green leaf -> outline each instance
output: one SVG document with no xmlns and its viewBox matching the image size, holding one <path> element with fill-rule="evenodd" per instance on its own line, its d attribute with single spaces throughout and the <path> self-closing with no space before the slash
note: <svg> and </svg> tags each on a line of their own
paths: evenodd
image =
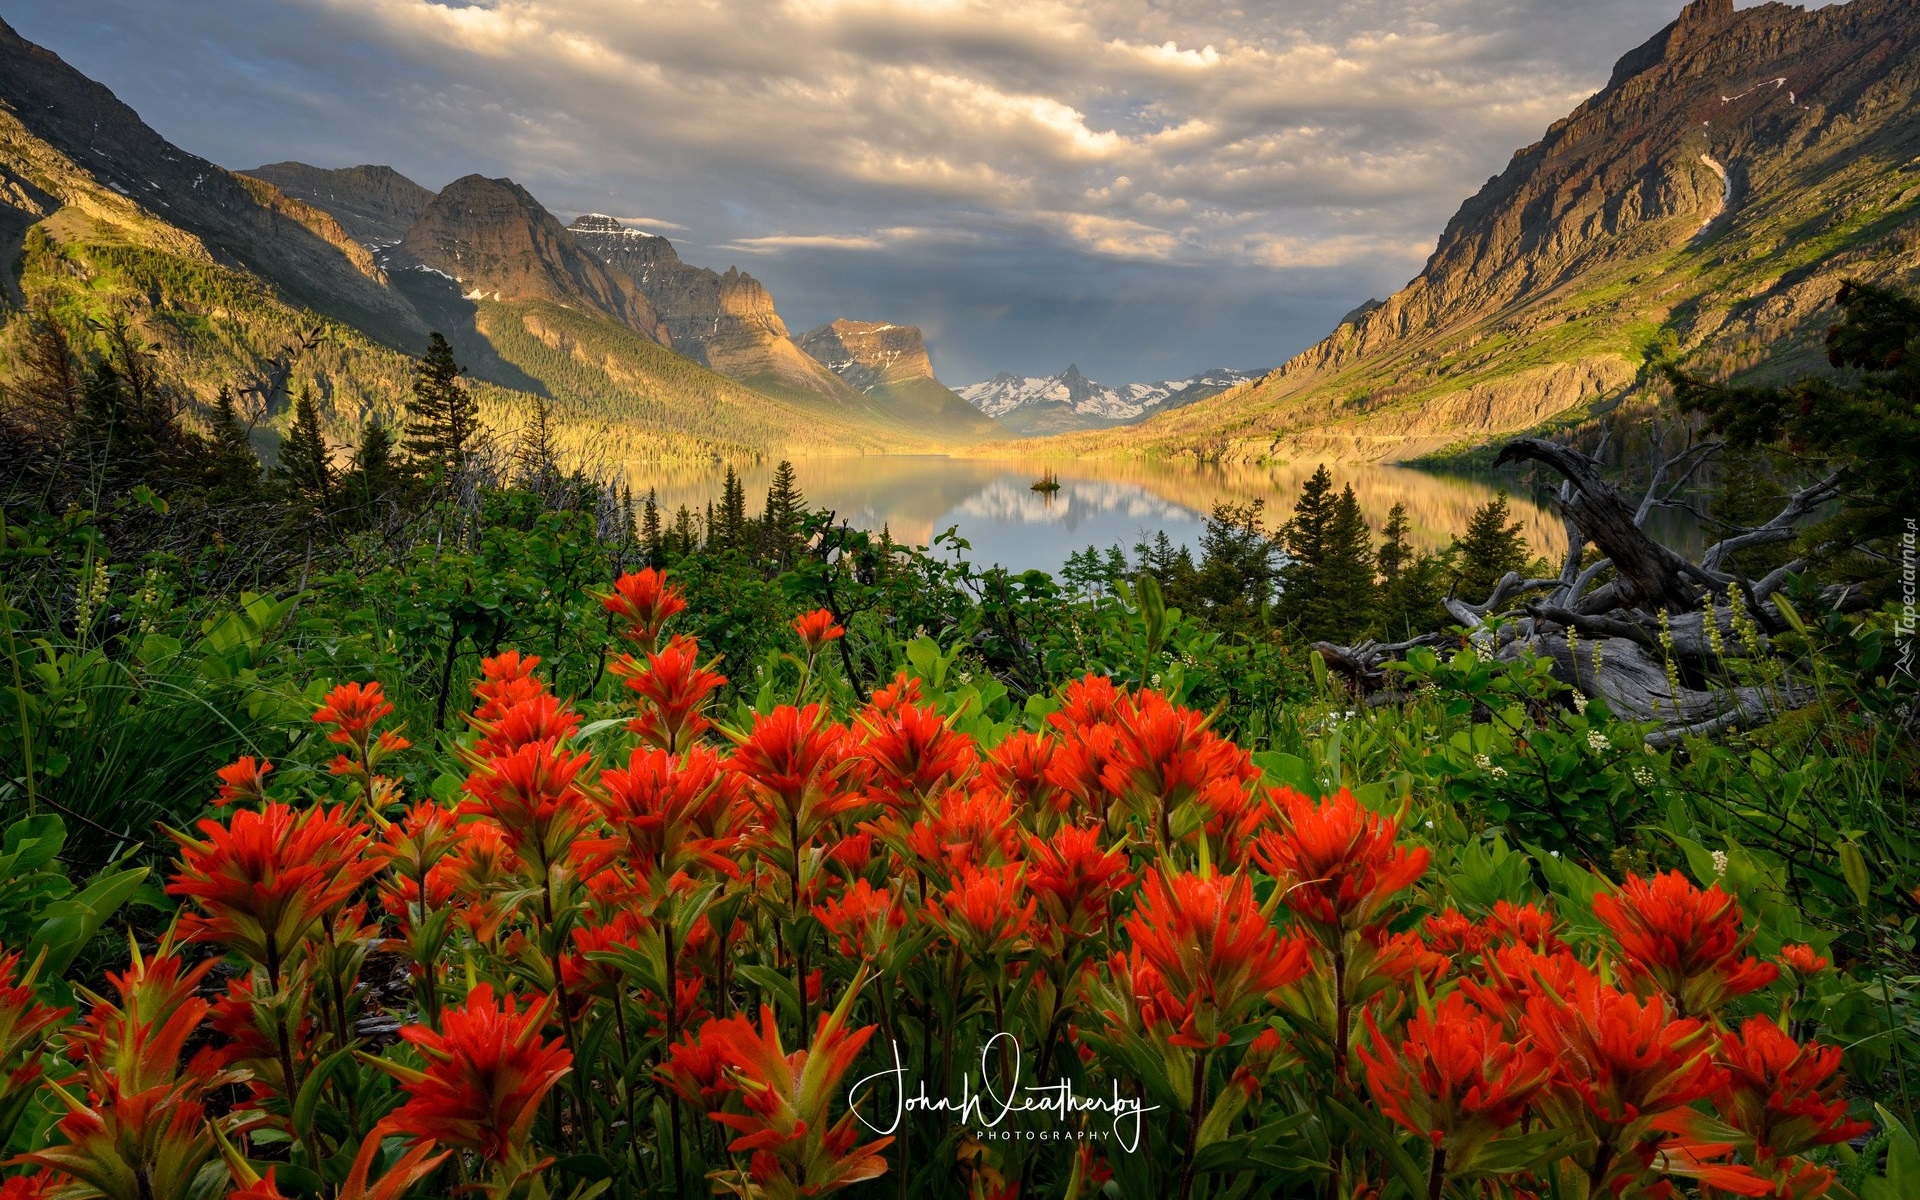
<svg viewBox="0 0 1920 1200">
<path fill-rule="evenodd" d="M 148 868 L 138 867 L 103 874 L 78 895 L 48 906 L 45 918 L 29 944 L 26 957 L 30 961 L 44 951 L 43 980 L 62 976 L 80 950 L 98 931 L 108 917 L 133 895 L 148 874 Z"/>
<path fill-rule="evenodd" d="M 354 1047 L 343 1047 L 327 1057 L 303 1080 L 292 1111 L 292 1125 L 303 1140 L 311 1138 L 315 1109 L 319 1102 L 326 1083 L 335 1072 L 354 1061 Z"/>
</svg>

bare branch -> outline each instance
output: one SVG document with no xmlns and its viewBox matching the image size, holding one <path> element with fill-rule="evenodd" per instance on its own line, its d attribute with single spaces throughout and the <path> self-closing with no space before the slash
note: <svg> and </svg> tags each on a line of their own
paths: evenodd
<svg viewBox="0 0 1920 1200">
<path fill-rule="evenodd" d="M 1634 525 L 1643 527 L 1646 519 L 1655 507 L 1670 502 L 1705 462 L 1710 461 L 1713 454 L 1723 448 L 1724 442 L 1715 440 L 1692 444 L 1678 454 L 1666 458 L 1656 466 L 1634 517 Z M 1669 471 L 1684 465 L 1684 470 L 1663 492 L 1662 488 Z"/>
<path fill-rule="evenodd" d="M 1763 524 L 1722 540 L 1709 547 L 1702 556 L 1701 565 L 1703 569 L 1717 572 L 1728 556 L 1745 548 L 1791 540 L 1797 522 L 1837 493 L 1846 471 L 1843 467 L 1823 479 L 1795 492 L 1776 515 Z"/>
</svg>

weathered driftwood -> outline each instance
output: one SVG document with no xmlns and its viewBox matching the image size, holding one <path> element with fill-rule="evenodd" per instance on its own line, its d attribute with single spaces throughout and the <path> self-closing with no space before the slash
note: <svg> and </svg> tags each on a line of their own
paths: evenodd
<svg viewBox="0 0 1920 1200">
<path fill-rule="evenodd" d="M 1809 701 L 1812 692 L 1783 665 L 1761 667 L 1777 661 L 1771 639 L 1786 626 L 1769 600 L 1806 561 L 1799 558 L 1753 581 L 1728 568 L 1735 552 L 1789 541 L 1805 518 L 1837 494 L 1843 479 L 1837 472 L 1792 494 L 1775 516 L 1757 526 L 1731 529 L 1694 563 L 1645 533 L 1644 522 L 1659 507 L 1686 506 L 1679 494 L 1721 447 L 1716 441 L 1692 445 L 1658 465 L 1636 506 L 1600 475 L 1598 460 L 1573 448 L 1528 437 L 1503 446 L 1496 463 L 1539 462 L 1562 474 L 1558 498 L 1569 547 L 1557 578 L 1525 578 L 1510 572 L 1482 602 L 1453 597 L 1443 602 L 1462 630 L 1387 644 L 1315 645 L 1330 666 L 1366 692 L 1391 685 L 1385 666 L 1414 647 L 1466 640 L 1487 656 L 1506 660 L 1528 654 L 1550 657 L 1557 678 L 1630 720 L 1662 723 L 1648 743 L 1670 744 L 1684 737 L 1762 721 Z M 1716 685 L 1736 662 L 1747 664 L 1746 677 L 1766 682 Z M 1858 602 L 1858 596 L 1838 589 L 1824 598 L 1840 608 Z M 1588 545 L 1601 554 L 1586 562 Z"/>
</svg>

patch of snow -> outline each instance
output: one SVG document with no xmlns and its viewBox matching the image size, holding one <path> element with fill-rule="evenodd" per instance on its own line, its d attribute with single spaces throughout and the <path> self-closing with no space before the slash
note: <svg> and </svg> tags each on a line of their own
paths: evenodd
<svg viewBox="0 0 1920 1200">
<path fill-rule="evenodd" d="M 1699 157 L 1721 180 L 1722 190 L 1719 202 L 1712 212 L 1708 214 L 1696 231 L 1696 237 L 1705 232 L 1710 225 L 1727 210 L 1732 200 L 1733 187 L 1730 176 L 1722 164 L 1708 154 L 1702 153 Z"/>
</svg>

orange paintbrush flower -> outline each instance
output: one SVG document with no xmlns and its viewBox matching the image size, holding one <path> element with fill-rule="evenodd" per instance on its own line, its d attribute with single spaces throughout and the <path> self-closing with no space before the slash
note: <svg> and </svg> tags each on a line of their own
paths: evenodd
<svg viewBox="0 0 1920 1200">
<path fill-rule="evenodd" d="M 216 775 L 221 783 L 212 802 L 217 808 L 237 803 L 259 803 L 265 800 L 265 775 L 274 769 L 270 762 L 250 755 L 240 757 L 234 762 L 217 770 Z"/>
<path fill-rule="evenodd" d="M 0 1112 L 15 1098 L 34 1089 L 41 1075 L 40 1052 L 54 1027 L 71 1010 L 50 1008 L 38 1001 L 31 970 L 25 978 L 17 973 L 20 955 L 13 953 L 0 956 Z"/>
<path fill-rule="evenodd" d="M 663 649 L 648 656 L 643 667 L 624 657 L 611 668 L 638 697 L 641 714 L 628 723 L 628 729 L 640 735 L 643 741 L 654 747 L 678 753 L 688 750 L 713 724 L 706 714 L 713 693 L 726 683 L 726 676 L 700 666 L 698 644 L 693 638 L 677 636 Z"/>
<path fill-rule="evenodd" d="M 405 1026 L 400 1033 L 428 1062 L 423 1072 L 384 1062 L 380 1064 L 400 1081 L 408 1100 L 385 1120 L 387 1127 L 417 1140 L 477 1151 L 492 1164 L 514 1163 L 528 1170 L 528 1136 L 544 1096 L 571 1068 L 571 1055 L 558 1041 L 546 1042 L 540 1035 L 552 1001 L 545 997 L 520 1011 L 511 995 L 496 1000 L 491 985 L 481 984 L 468 995 L 463 1006 L 444 1012 L 441 1033 L 422 1025 Z"/>
<path fill-rule="evenodd" d="M 1021 833 L 1008 797 L 983 791 L 942 793 L 926 805 L 921 819 L 911 827 L 900 841 L 900 846 L 924 867 L 944 879 L 963 866 L 983 867 L 996 866 L 1015 860 L 1019 854 Z"/>
<path fill-rule="evenodd" d="M 884 955 L 891 945 L 893 933 L 905 925 L 906 914 L 893 892 L 876 888 L 863 879 L 858 879 L 840 896 L 813 907 L 812 911 L 831 937 L 836 938 L 842 955 L 872 961 Z"/>
<path fill-rule="evenodd" d="M 322 706 L 312 715 L 315 722 L 335 726 L 327 735 L 328 741 L 344 745 L 363 745 L 373 726 L 380 720 L 395 711 L 393 705 L 385 700 L 381 683 L 348 682 L 335 687 L 325 697 Z"/>
<path fill-rule="evenodd" d="M 1431 1009 L 1413 1015 L 1396 1052 L 1368 1012 L 1365 1019 L 1373 1048 L 1359 1048 L 1369 1090 L 1383 1111 L 1403 1127 L 1432 1143 L 1436 1157 L 1436 1174 L 1458 1176 L 1472 1170 L 1474 1157 L 1486 1143 L 1517 1125 L 1535 1095 L 1546 1085 L 1553 1067 L 1552 1056 L 1527 1041 L 1514 1042 L 1503 1023 L 1478 1008 L 1459 992 L 1452 992 Z"/>
<path fill-rule="evenodd" d="M 1246 875 L 1190 874 L 1164 875 L 1155 867 L 1144 876 L 1137 907 L 1121 924 L 1131 946 L 1130 966 L 1148 965 L 1158 982 L 1150 999 L 1160 1019 L 1176 1028 L 1170 1044 L 1205 1049 L 1225 1044 L 1252 1005 L 1270 992 L 1300 979 L 1309 968 L 1309 952 L 1297 938 L 1283 939 L 1261 913 Z"/>
<path fill-rule="evenodd" d="M 550 740 L 529 744 L 503 757 L 477 761 L 464 786 L 469 799 L 459 806 L 459 814 L 485 816 L 498 824 L 515 854 L 543 873 L 555 863 L 564 861 L 569 847 L 587 825 L 591 810 L 576 781 L 590 759 L 586 753 L 569 753 Z"/>
<path fill-rule="evenodd" d="M 1636 981 L 1665 995 L 1683 1016 L 1714 1012 L 1726 1000 L 1771 984 L 1778 976 L 1778 966 L 1744 955 L 1753 938 L 1741 931 L 1741 917 L 1735 899 L 1716 884 L 1703 892 L 1676 870 L 1650 880 L 1630 876 L 1616 894 L 1595 896 L 1594 913 L 1613 934 L 1626 964 Z"/>
<path fill-rule="evenodd" d="M 800 639 L 810 659 L 829 643 L 844 636 L 845 632 L 828 609 L 822 608 L 803 614 L 792 621 L 791 627 Z"/>
<path fill-rule="evenodd" d="M 550 695 L 541 694 L 515 703 L 491 721 L 483 721 L 476 715 L 472 722 L 482 735 L 471 751 L 481 759 L 505 757 L 527 746 L 542 742 L 563 743 L 572 738 L 581 723 L 578 714 L 567 704 Z"/>
<path fill-rule="evenodd" d="M 481 659 L 482 678 L 473 685 L 473 693 L 480 702 L 473 714 L 475 722 L 491 722 L 497 720 L 515 705 L 545 694 L 545 685 L 534 672 L 541 660 L 538 656 L 522 656 L 517 650 L 508 650 L 498 655 Z"/>
<path fill-rule="evenodd" d="M 1064 811 L 1066 798 L 1046 778 L 1047 770 L 1055 749 L 1054 740 L 1019 728 L 1004 738 L 980 763 L 979 786 L 1007 794 L 1018 811 L 1024 815 Z"/>
<path fill-rule="evenodd" d="M 622 576 L 615 581 L 612 592 L 600 597 L 604 608 L 625 624 L 620 630 L 621 635 L 644 653 L 650 653 L 655 649 L 666 622 L 687 608 L 684 597 L 679 589 L 667 583 L 665 572 L 649 568 Z"/>
<path fill-rule="evenodd" d="M 893 1139 L 888 1137 L 860 1146 L 851 1109 L 835 1121 L 830 1110 L 841 1081 L 876 1027 L 848 1030 L 846 1020 L 858 979 L 834 1011 L 822 1014 L 810 1048 L 788 1053 L 782 1044 L 772 1008 L 763 1008 L 759 1031 L 743 1016 L 708 1022 L 698 1037 L 725 1065 L 725 1076 L 746 1112 L 714 1111 L 711 1118 L 736 1132 L 728 1149 L 751 1155 L 748 1173 L 761 1190 L 747 1194 L 778 1196 L 822 1196 L 883 1174 L 887 1164 L 879 1154 Z"/>
<path fill-rule="evenodd" d="M 848 730 L 831 722 L 818 704 L 799 708 L 783 705 L 765 716 L 756 715 L 751 733 L 742 739 L 726 766 L 749 782 L 746 797 L 764 831 L 761 847 L 777 868 L 797 878 L 800 869 L 799 854 L 840 816 L 866 805 L 859 792 L 861 766 Z"/>
<path fill-rule="evenodd" d="M 1390 818 L 1369 811 L 1346 788 L 1318 803 L 1284 787 L 1270 793 L 1281 817 L 1281 827 L 1261 837 L 1254 854 L 1283 890 L 1285 904 L 1310 923 L 1324 942 L 1337 942 L 1341 934 L 1369 923 L 1397 893 L 1412 885 L 1424 872 L 1430 856 L 1425 848 L 1407 849 L 1396 844 L 1397 824 Z"/>
<path fill-rule="evenodd" d="M 706 747 L 696 746 L 683 757 L 659 749 L 633 750 L 625 769 L 609 767 L 600 774 L 597 795 L 608 821 L 625 842 L 627 868 L 658 891 L 678 872 L 701 869 L 737 877 L 739 868 L 727 856 L 739 839 L 726 831 L 737 786 L 732 776 L 723 771 L 721 759 Z"/>
<path fill-rule="evenodd" d="M 726 1076 L 728 1061 L 721 1051 L 719 1037 L 703 1037 L 701 1032 L 691 1034 L 668 1047 L 667 1060 L 656 1069 L 657 1076 L 676 1094 L 701 1113 L 708 1113 L 720 1107 L 733 1089 Z"/>
<path fill-rule="evenodd" d="M 932 706 L 900 704 L 884 712 L 869 712 L 860 719 L 865 733 L 862 752 L 870 767 L 869 796 L 893 810 L 907 809 L 935 794 L 943 786 L 966 777 L 978 760 L 973 738 L 953 730 Z"/>
<path fill-rule="evenodd" d="M 1104 919 L 1110 899 L 1133 880 L 1128 858 L 1122 846 L 1102 847 L 1099 830 L 1091 827 L 1064 826 L 1050 839 L 1028 838 L 1025 855 L 1029 884 L 1057 932 L 1091 933 Z"/>
<path fill-rule="evenodd" d="M 1247 752 L 1206 728 L 1206 715 L 1174 705 L 1159 692 L 1142 692 L 1133 703 L 1117 705 L 1112 723 L 1117 733 L 1114 756 L 1102 766 L 1101 783 L 1106 792 L 1122 801 L 1148 825 L 1160 846 L 1174 841 L 1173 815 L 1184 805 L 1210 792 L 1241 793 L 1260 775 Z M 1231 795 L 1222 795 L 1209 809 L 1240 809 Z"/>
<path fill-rule="evenodd" d="M 1847 1101 L 1840 1096 L 1841 1047 L 1798 1044 L 1769 1017 L 1754 1015 L 1720 1038 L 1719 1061 L 1725 1073 L 1713 1107 L 1719 1116 L 1744 1132 L 1767 1157 L 1777 1159 L 1847 1140 L 1872 1128 L 1871 1124 L 1850 1120 Z"/>
<path fill-rule="evenodd" d="M 1803 981 L 1828 970 L 1831 961 L 1806 944 L 1789 944 L 1782 947 L 1780 954 L 1780 962 Z"/>
<path fill-rule="evenodd" d="M 1017 864 L 987 868 L 962 863 L 954 873 L 950 889 L 928 898 L 924 912 L 928 920 L 947 934 L 951 941 L 974 960 L 992 959 L 1026 949 L 1026 937 L 1036 911 L 1037 900 L 1026 892 L 1023 867 Z"/>
<path fill-rule="evenodd" d="M 198 823 L 201 839 L 169 830 L 180 846 L 180 868 L 167 886 L 167 893 L 192 899 L 199 911 L 182 919 L 181 928 L 192 940 L 218 942 L 265 968 L 276 987 L 282 965 L 327 915 L 342 907 L 379 865 L 368 855 L 364 824 L 346 822 L 343 808 L 299 810 L 271 801 L 260 810 L 238 809 L 227 826 L 208 818 Z"/>
</svg>

